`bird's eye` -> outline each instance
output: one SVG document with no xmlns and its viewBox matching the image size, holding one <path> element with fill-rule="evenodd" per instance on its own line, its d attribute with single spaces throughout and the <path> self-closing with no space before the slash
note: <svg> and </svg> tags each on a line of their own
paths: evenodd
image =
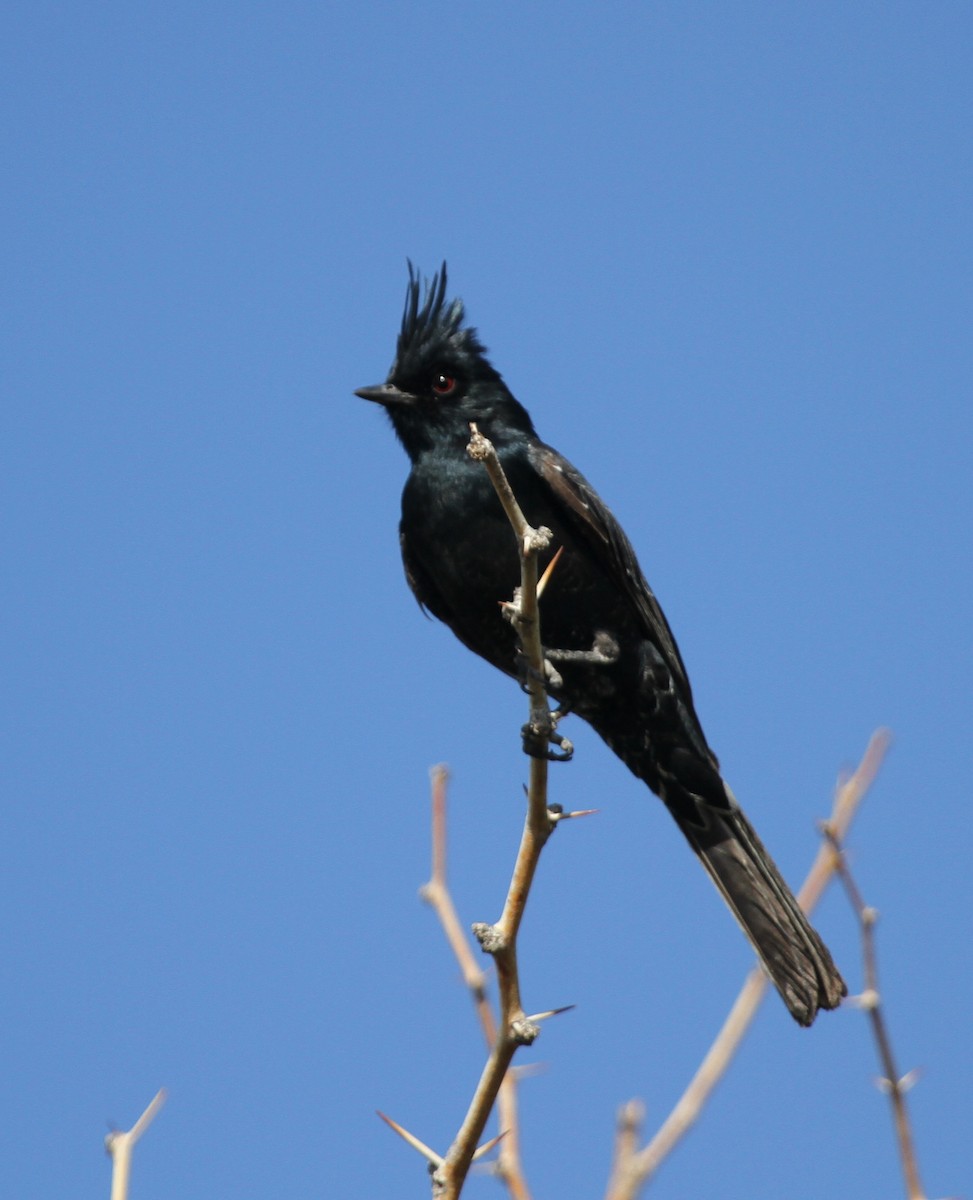
<svg viewBox="0 0 973 1200">
<path fill-rule="evenodd" d="M 456 389 L 456 378 L 443 372 L 435 372 L 432 378 L 432 388 L 435 393 L 443 396 L 451 394 Z"/>
</svg>

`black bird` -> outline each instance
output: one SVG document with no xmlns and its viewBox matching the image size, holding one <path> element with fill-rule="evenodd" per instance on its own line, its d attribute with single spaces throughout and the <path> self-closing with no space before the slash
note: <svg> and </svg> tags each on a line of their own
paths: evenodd
<svg viewBox="0 0 973 1200">
<path fill-rule="evenodd" d="M 521 674 L 514 632 L 497 603 L 510 597 L 520 577 L 515 539 L 484 467 L 467 456 L 471 421 L 493 442 L 516 497 L 531 525 L 549 527 L 563 552 L 541 601 L 541 632 L 555 671 L 549 690 L 560 705 L 586 719 L 621 760 L 662 799 L 748 937 L 795 1020 L 809 1026 L 819 1008 L 834 1009 L 847 989 L 831 958 L 724 781 L 697 716 L 685 667 L 663 612 L 644 577 L 631 544 L 614 516 L 578 469 L 538 437 L 530 417 L 489 361 L 475 329 L 466 325 L 462 300 L 446 301 L 446 264 L 421 291 L 412 264 L 395 360 L 385 384 L 359 389 L 356 395 L 383 405 L 412 463 L 403 493 L 400 541 L 407 580 L 421 606 L 446 623 L 466 646 L 510 676 Z"/>
</svg>

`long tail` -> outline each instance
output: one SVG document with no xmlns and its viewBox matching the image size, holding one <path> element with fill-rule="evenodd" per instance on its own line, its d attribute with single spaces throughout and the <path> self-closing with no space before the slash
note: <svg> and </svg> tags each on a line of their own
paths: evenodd
<svg viewBox="0 0 973 1200">
<path fill-rule="evenodd" d="M 756 951 L 762 963 L 793 1017 L 803 1026 L 811 1025 L 819 1009 L 834 1009 L 848 990 L 826 947 L 809 922 L 747 818 L 731 796 L 729 807 L 717 813 L 710 809 L 708 827 L 704 829 L 672 813 Z"/>
<path fill-rule="evenodd" d="M 687 694 L 679 695 L 670 672 L 645 673 L 647 682 L 626 721 L 619 722 L 616 709 L 583 713 L 622 761 L 661 798 L 712 879 L 752 945 L 791 1014 L 803 1026 L 811 1025 L 819 1009 L 835 1009 L 848 990 L 824 943 L 810 925 L 789 888 L 720 774 L 718 761 L 708 747 Z M 646 643 L 645 654 L 660 658 L 652 643 Z M 668 680 L 668 692 L 660 686 Z"/>
</svg>

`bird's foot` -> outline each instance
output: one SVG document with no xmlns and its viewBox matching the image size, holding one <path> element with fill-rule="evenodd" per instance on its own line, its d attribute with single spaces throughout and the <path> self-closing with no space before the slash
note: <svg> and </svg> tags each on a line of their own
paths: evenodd
<svg viewBox="0 0 973 1200">
<path fill-rule="evenodd" d="M 568 761 L 573 757 L 574 747 L 570 740 L 559 735 L 558 726 L 561 719 L 568 714 L 568 710 L 562 706 L 548 714 L 548 720 L 542 723 L 532 721 L 522 727 L 523 748 L 525 753 L 532 757 L 545 759 L 549 761 Z"/>
<path fill-rule="evenodd" d="M 555 693 L 562 687 L 564 681 L 545 654 L 542 672 L 533 667 L 522 651 L 518 650 L 517 659 L 517 671 L 519 684 L 524 693 L 529 694 L 533 683 L 540 682 L 547 691 Z"/>
<path fill-rule="evenodd" d="M 603 666 L 615 664 L 621 655 L 618 641 L 605 631 L 598 631 L 595 636 L 590 650 L 558 650 L 545 648 L 545 662 L 550 664 L 557 663 L 566 663 Z"/>
<path fill-rule="evenodd" d="M 529 692 L 531 683 L 539 680 L 548 691 L 556 696 L 563 688 L 563 678 L 555 664 L 606 666 L 615 664 L 620 656 L 620 648 L 616 639 L 604 631 L 599 631 L 595 636 L 591 648 L 587 650 L 561 650 L 544 647 L 543 675 L 533 668 L 522 652 L 518 652 L 517 664 L 520 684 L 523 691 Z"/>
</svg>

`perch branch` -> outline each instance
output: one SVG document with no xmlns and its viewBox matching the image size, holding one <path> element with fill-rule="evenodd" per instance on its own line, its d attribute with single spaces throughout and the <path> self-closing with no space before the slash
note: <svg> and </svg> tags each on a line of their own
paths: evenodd
<svg viewBox="0 0 973 1200">
<path fill-rule="evenodd" d="M 433 1172 L 433 1193 L 437 1200 L 454 1200 L 459 1196 L 477 1145 L 518 1046 L 532 1044 L 539 1032 L 539 1024 L 527 1016 L 522 1006 L 517 958 L 517 936 L 540 855 L 556 823 L 547 805 L 548 759 L 539 755 L 531 755 L 527 818 L 503 910 L 497 924 L 473 926 L 482 949 L 493 956 L 498 980 L 500 1018 L 490 1052 L 467 1113 L 443 1163 Z M 521 584 L 512 601 L 504 605 L 504 613 L 514 626 L 527 664 L 527 684 L 530 712 L 528 736 L 544 748 L 550 743 L 555 727 L 544 684 L 544 661 L 540 633 L 537 596 L 538 578 L 537 554 L 550 544 L 550 530 L 531 528 L 518 504 L 492 444 L 471 425 L 470 457 L 483 462 L 517 538 L 521 569 Z"/>
</svg>

